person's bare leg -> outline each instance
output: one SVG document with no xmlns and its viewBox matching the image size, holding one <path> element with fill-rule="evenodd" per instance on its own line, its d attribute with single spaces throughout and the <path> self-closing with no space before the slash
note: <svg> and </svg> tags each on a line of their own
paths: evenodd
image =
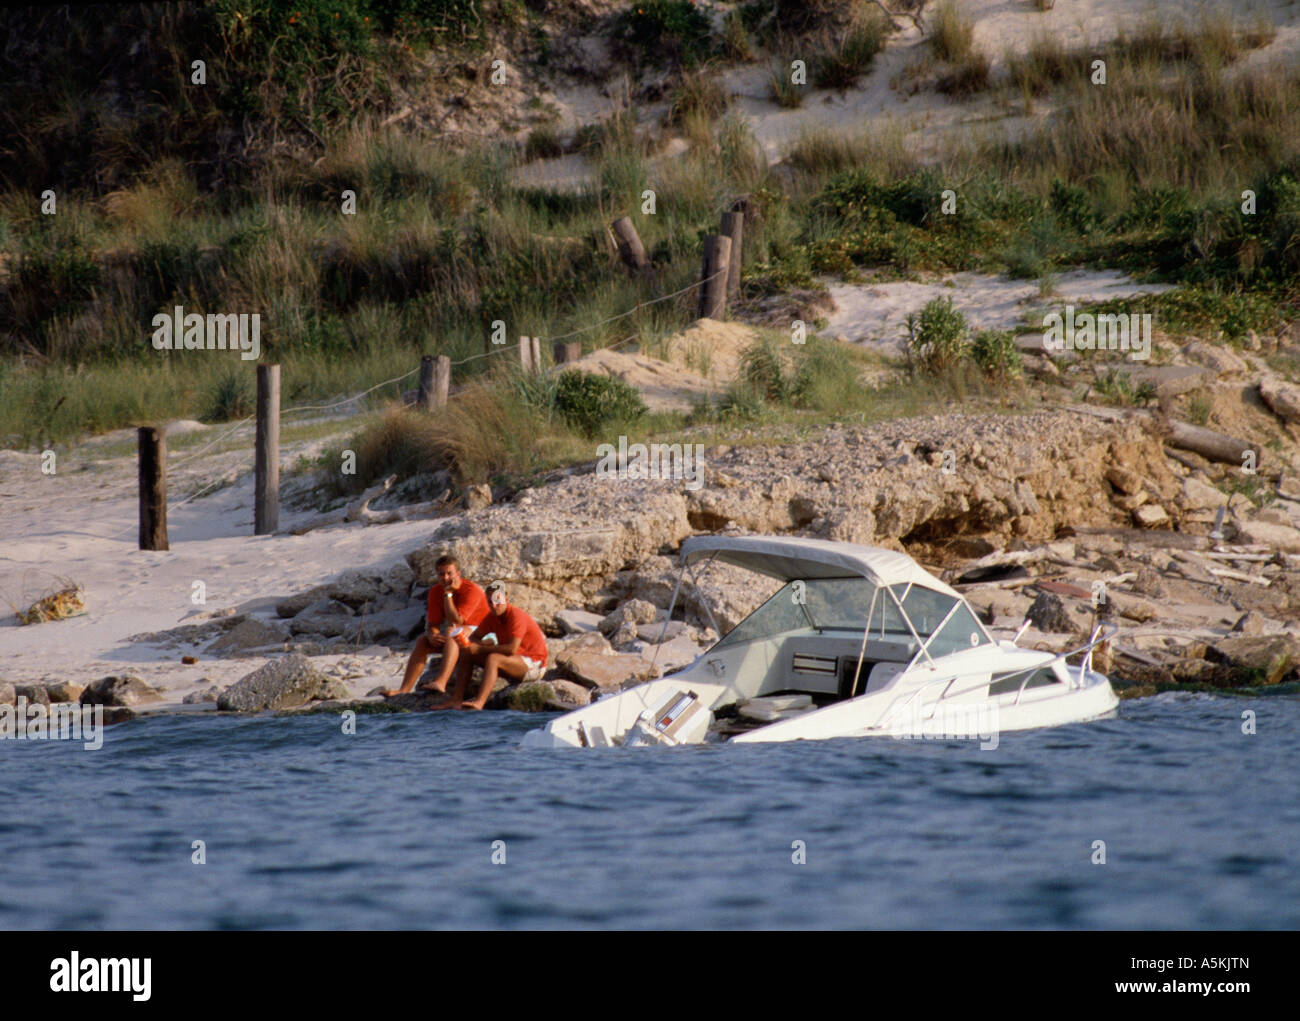
<svg viewBox="0 0 1300 1021">
<path fill-rule="evenodd" d="M 447 685 L 455 669 L 459 659 L 460 647 L 456 641 L 449 639 L 444 643 L 442 650 L 442 665 L 438 676 L 433 680 L 420 685 L 420 690 L 432 692 L 446 693 Z"/>
<path fill-rule="evenodd" d="M 449 705 L 459 706 L 464 698 L 476 660 L 480 658 L 471 654 L 467 654 L 459 657 L 458 667 L 455 673 L 456 679 Z"/>
<path fill-rule="evenodd" d="M 411 692 L 424 669 L 430 653 L 430 647 L 423 633 L 417 640 L 408 660 L 405 671 L 402 686 L 398 689 L 385 689 L 380 692 L 383 696 L 388 697 Z"/>
<path fill-rule="evenodd" d="M 498 673 L 502 673 L 515 680 L 521 680 L 527 674 L 528 666 L 520 655 L 506 656 L 499 653 L 489 653 L 484 664 L 484 674 L 481 687 L 475 699 L 459 703 L 462 709 L 482 710 L 494 689 Z"/>
</svg>

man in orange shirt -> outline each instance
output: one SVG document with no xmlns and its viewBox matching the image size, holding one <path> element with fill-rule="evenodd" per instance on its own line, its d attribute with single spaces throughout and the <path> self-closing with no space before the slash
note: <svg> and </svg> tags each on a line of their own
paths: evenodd
<svg viewBox="0 0 1300 1021">
<path fill-rule="evenodd" d="M 411 692 L 420 676 L 431 653 L 441 653 L 442 665 L 439 674 L 434 680 L 421 685 L 421 690 L 446 692 L 447 684 L 460 659 L 461 648 L 470 631 L 489 615 L 489 608 L 483 589 L 461 575 L 458 562 L 454 556 L 444 554 L 434 564 L 440 582 L 429 589 L 426 630 L 417 641 L 408 661 L 400 689 L 385 689 L 380 694 L 390 696 Z M 461 633 L 459 642 L 454 634 L 458 629 Z"/>
<path fill-rule="evenodd" d="M 470 637 L 470 641 L 459 661 L 455 691 L 452 696 L 452 704 L 464 709 L 481 710 L 492 693 L 499 673 L 518 681 L 540 680 L 546 666 L 548 653 L 544 637 L 535 620 L 521 609 L 508 604 L 503 581 L 494 581 L 485 589 L 492 608 Z M 475 699 L 463 701 L 474 665 L 483 666 L 482 685 Z M 495 643 L 482 641 L 490 634 L 496 637 Z"/>
</svg>

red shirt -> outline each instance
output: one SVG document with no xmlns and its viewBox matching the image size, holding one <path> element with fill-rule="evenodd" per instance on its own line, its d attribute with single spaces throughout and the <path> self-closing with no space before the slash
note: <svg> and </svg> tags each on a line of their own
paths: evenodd
<svg viewBox="0 0 1300 1021">
<path fill-rule="evenodd" d="M 466 625 L 472 627 L 476 626 L 489 614 L 489 606 L 483 589 L 475 583 L 467 579 L 462 579 L 460 586 L 452 592 L 453 604 Z M 445 590 L 441 584 L 436 584 L 429 590 L 427 617 L 430 625 L 434 628 L 440 627 L 444 619 L 444 598 Z"/>
<path fill-rule="evenodd" d="M 543 665 L 547 663 L 547 649 L 541 629 L 532 617 L 517 607 L 508 605 L 502 616 L 491 610 L 471 636 L 471 640 L 476 642 L 490 632 L 495 632 L 499 644 L 506 644 L 518 636 L 521 640 L 516 654 L 532 659 Z"/>
</svg>

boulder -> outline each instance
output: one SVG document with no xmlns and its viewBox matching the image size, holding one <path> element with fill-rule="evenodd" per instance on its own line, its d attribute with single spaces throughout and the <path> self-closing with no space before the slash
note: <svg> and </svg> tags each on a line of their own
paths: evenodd
<svg viewBox="0 0 1300 1021">
<path fill-rule="evenodd" d="M 85 687 L 68 681 L 57 681 L 46 685 L 46 690 L 51 703 L 78 703 Z M 4 701 L 1 696 L 0 701 Z"/>
<path fill-rule="evenodd" d="M 160 692 L 135 675 L 108 676 L 92 683 L 84 689 L 80 697 L 81 704 L 126 707 L 161 701 L 162 697 Z"/>
<path fill-rule="evenodd" d="M 567 639 L 559 639 L 547 645 L 552 653 L 552 661 L 556 660 L 559 655 L 567 651 L 606 655 L 613 654 L 614 650 L 609 640 L 597 631 L 592 631 Z"/>
<path fill-rule="evenodd" d="M 660 644 L 638 641 L 627 650 L 656 665 L 663 673 L 670 673 L 689 665 L 701 655 L 703 650 L 685 635 L 680 635 L 673 639 Z"/>
<path fill-rule="evenodd" d="M 468 511 L 475 511 L 484 509 L 490 506 L 492 502 L 492 494 L 490 486 L 486 484 L 470 485 L 465 491 L 464 498 L 465 506 Z"/>
<path fill-rule="evenodd" d="M 427 611 L 426 606 L 422 604 L 413 604 L 403 609 L 365 616 L 357 622 L 365 640 L 372 641 L 390 637 L 404 641 L 413 641 L 423 632 Z"/>
<path fill-rule="evenodd" d="M 1293 385 L 1275 377 L 1263 379 L 1259 384 L 1260 394 L 1264 402 L 1274 413 L 1287 422 L 1300 422 L 1300 386 Z"/>
<path fill-rule="evenodd" d="M 1025 615 L 1034 627 L 1043 632 L 1054 633 L 1073 633 L 1076 629 L 1060 597 L 1053 593 L 1041 592 L 1029 607 Z"/>
<path fill-rule="evenodd" d="M 567 651 L 556 657 L 556 665 L 560 672 L 583 686 L 605 690 L 618 690 L 628 682 L 638 683 L 660 676 L 661 672 L 658 666 L 637 655 L 611 654 L 606 655 L 577 651 Z"/>
<path fill-rule="evenodd" d="M 1187 476 L 1182 482 L 1184 506 L 1190 509 L 1212 509 L 1227 504 L 1227 496 L 1216 487 L 1195 476 Z"/>
<path fill-rule="evenodd" d="M 513 710 L 527 712 L 552 711 L 568 712 L 589 703 L 589 692 L 581 686 L 562 680 L 528 682 L 510 688 L 505 697 L 505 706 Z"/>
<path fill-rule="evenodd" d="M 1140 527 L 1152 529 L 1157 528 L 1166 528 L 1170 526 L 1171 522 L 1168 514 L 1161 505 L 1148 503 L 1137 507 L 1132 512 L 1133 521 Z"/>
<path fill-rule="evenodd" d="M 1226 347 L 1212 345 L 1203 341 L 1194 341 L 1182 347 L 1182 352 L 1189 360 L 1213 369 L 1221 376 L 1238 375 L 1246 373 L 1249 368 L 1245 361 Z"/>
<path fill-rule="evenodd" d="M 205 651 L 209 654 L 214 655 L 237 656 L 251 649 L 262 648 L 283 644 L 287 637 L 283 631 L 255 619 L 247 619 L 216 639 Z"/>
<path fill-rule="evenodd" d="M 402 596 L 408 596 L 415 581 L 415 575 L 410 566 L 405 560 L 399 560 L 391 566 L 384 576 L 385 583 L 395 593 Z"/>
<path fill-rule="evenodd" d="M 326 599 L 311 604 L 294 617 L 290 625 L 293 634 L 319 634 L 328 637 L 355 635 L 357 623 L 350 607 L 340 601 Z"/>
<path fill-rule="evenodd" d="M 17 695 L 15 685 L 6 681 L 0 681 L 0 705 L 11 705 L 15 704 Z"/>
<path fill-rule="evenodd" d="M 1288 526 L 1260 521 L 1247 521 L 1238 523 L 1238 537 L 1246 543 L 1265 545 L 1275 550 L 1290 553 L 1300 553 L 1300 530 Z"/>
<path fill-rule="evenodd" d="M 327 585 L 327 597 L 345 604 L 352 610 L 358 610 L 363 604 L 375 602 L 385 593 L 386 587 L 382 577 L 349 570 Z"/>
<path fill-rule="evenodd" d="M 182 700 L 182 704 L 192 705 L 193 704 L 214 703 L 218 701 L 221 693 L 221 689 L 214 685 L 206 688 L 197 690 L 185 696 Z"/>
<path fill-rule="evenodd" d="M 51 705 L 51 699 L 45 686 L 40 684 L 27 685 L 18 683 L 15 687 L 16 697 L 24 698 L 28 704 L 40 704 L 46 706 Z"/>
<path fill-rule="evenodd" d="M 220 695 L 217 708 L 224 710 L 249 712 L 270 709 L 285 709 L 304 705 L 312 701 L 351 697 L 348 688 L 338 679 L 328 677 L 317 670 L 308 658 L 300 654 L 292 654 L 284 658 L 272 661 L 245 676 Z"/>
<path fill-rule="evenodd" d="M 1300 638 L 1292 633 L 1266 636 L 1232 636 L 1215 641 L 1208 650 L 1205 658 L 1228 672 L 1230 679 L 1238 684 L 1251 686 L 1275 684 L 1300 680 Z"/>
<path fill-rule="evenodd" d="M 564 609 L 554 614 L 554 622 L 567 634 L 579 634 L 592 632 L 598 629 L 603 619 L 600 615 L 579 609 Z"/>
<path fill-rule="evenodd" d="M 296 616 L 309 606 L 328 598 L 329 586 L 321 585 L 281 600 L 276 606 L 276 613 L 281 618 L 291 618 Z"/>
<path fill-rule="evenodd" d="M 651 624 L 660 618 L 661 612 L 659 607 L 644 599 L 633 598 L 624 603 L 611 612 L 600 622 L 599 631 L 608 636 L 615 634 L 624 624 L 632 625 L 632 636 L 636 638 L 636 625 Z"/>
</svg>

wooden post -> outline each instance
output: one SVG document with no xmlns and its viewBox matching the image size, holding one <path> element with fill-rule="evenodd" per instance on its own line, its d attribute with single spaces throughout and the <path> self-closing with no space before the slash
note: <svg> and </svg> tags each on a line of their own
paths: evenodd
<svg viewBox="0 0 1300 1021">
<path fill-rule="evenodd" d="M 530 355 L 532 371 L 539 374 L 543 371 L 543 363 L 541 355 L 540 338 L 534 336 L 530 338 Z"/>
<path fill-rule="evenodd" d="M 433 385 L 432 403 L 434 408 L 441 408 L 446 406 L 449 399 L 451 375 L 451 360 L 449 356 L 443 355 L 437 357 L 436 362 Z"/>
<path fill-rule="evenodd" d="M 737 211 L 722 213 L 721 233 L 730 238 L 731 243 L 727 281 L 727 296 L 729 301 L 735 299 L 739 292 L 743 239 L 744 213 Z"/>
<path fill-rule="evenodd" d="M 625 216 L 613 221 L 612 230 L 616 238 L 619 254 L 631 275 L 647 276 L 650 272 L 650 263 L 638 234 L 630 218 Z"/>
<path fill-rule="evenodd" d="M 280 365 L 258 364 L 257 369 L 257 415 L 255 441 L 255 535 L 272 534 L 278 526 L 278 512 L 280 397 Z"/>
<path fill-rule="evenodd" d="M 531 338 L 522 335 L 519 339 L 519 345 L 520 367 L 524 373 L 530 373 L 532 370 L 532 349 Z"/>
<path fill-rule="evenodd" d="M 727 276 L 729 271 L 730 238 L 720 235 L 707 235 L 704 242 L 704 253 L 701 278 L 699 317 L 721 320 L 725 317 Z"/>
<path fill-rule="evenodd" d="M 166 446 L 164 429 L 156 427 L 138 427 L 139 523 L 138 545 L 141 550 L 169 550 L 167 527 L 166 470 Z"/>
<path fill-rule="evenodd" d="M 435 387 L 434 372 L 434 358 L 430 355 L 422 355 L 419 376 L 419 387 L 416 405 L 420 410 L 431 411 L 434 406 L 434 391 Z"/>
<path fill-rule="evenodd" d="M 570 342 L 555 342 L 553 346 L 554 361 L 557 366 L 577 361 L 582 356 L 581 343 L 576 341 Z"/>
</svg>

